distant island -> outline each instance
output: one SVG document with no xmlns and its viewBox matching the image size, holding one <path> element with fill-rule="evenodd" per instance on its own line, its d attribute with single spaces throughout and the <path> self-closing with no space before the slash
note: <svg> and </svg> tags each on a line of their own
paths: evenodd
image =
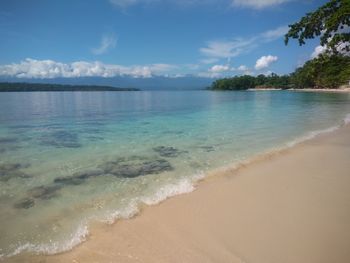
<svg viewBox="0 0 350 263">
<path fill-rule="evenodd" d="M 18 83 L 4 82 L 0 82 L 0 92 L 46 92 L 50 91 L 54 92 L 71 91 L 87 91 L 91 92 L 96 91 L 139 91 L 139 89 L 131 88 L 121 88 L 109 86 L 89 85 L 74 85 L 54 84 L 32 83 Z"/>
<path fill-rule="evenodd" d="M 273 73 L 267 76 L 262 74 L 255 76 L 246 75 L 220 79 L 214 81 L 209 89 L 214 90 L 236 90 L 259 89 L 289 89 L 293 88 L 298 89 L 306 89 L 310 88 L 315 89 L 337 89 L 344 85 L 349 85 L 350 77 L 350 56 L 346 56 L 339 54 L 335 55 L 323 54 L 318 57 L 308 61 L 301 67 L 297 68 L 294 72 L 288 75 L 284 75 L 280 76 Z"/>
</svg>

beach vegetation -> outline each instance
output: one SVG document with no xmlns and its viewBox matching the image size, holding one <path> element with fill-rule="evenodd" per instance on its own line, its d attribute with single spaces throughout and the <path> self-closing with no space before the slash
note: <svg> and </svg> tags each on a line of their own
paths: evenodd
<svg viewBox="0 0 350 263">
<path fill-rule="evenodd" d="M 326 51 L 336 54 L 346 52 L 350 52 L 350 0 L 331 0 L 313 12 L 308 13 L 297 22 L 293 24 L 289 25 L 289 30 L 285 36 L 285 44 L 287 45 L 290 39 L 297 39 L 300 45 L 304 45 L 306 40 L 319 37 L 321 46 L 326 47 Z"/>
<path fill-rule="evenodd" d="M 298 68 L 292 74 L 279 76 L 273 73 L 267 76 L 261 74 L 255 77 L 251 76 L 237 76 L 215 80 L 209 89 L 216 90 L 241 90 L 255 88 L 280 88 L 284 89 L 293 88 L 338 88 L 343 85 L 348 85 L 350 82 L 350 0 L 331 0 L 313 12 L 308 13 L 297 22 L 293 24 L 289 25 L 289 30 L 285 36 L 285 44 L 287 45 L 290 39 L 297 39 L 300 45 L 304 45 L 308 39 L 319 38 L 324 51 L 316 57 L 304 63 L 304 65 Z"/>
</svg>

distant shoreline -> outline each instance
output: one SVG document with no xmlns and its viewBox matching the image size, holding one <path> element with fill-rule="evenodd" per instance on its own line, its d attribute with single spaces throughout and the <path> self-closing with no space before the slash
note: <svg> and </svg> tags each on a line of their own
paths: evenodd
<svg viewBox="0 0 350 263">
<path fill-rule="evenodd" d="M 296 89 L 287 89 L 291 91 L 296 91 L 313 92 L 350 92 L 350 87 L 346 87 L 342 88 L 333 89 L 335 88 L 326 89 L 314 88 Z"/>
<path fill-rule="evenodd" d="M 107 91 L 139 91 L 139 89 L 133 88 L 122 88 L 109 86 L 89 85 L 75 85 L 53 84 L 31 83 L 18 83 L 0 82 L 0 92 L 66 92 L 64 91 L 73 92 L 77 91 L 82 92 Z"/>
<path fill-rule="evenodd" d="M 284 90 L 288 91 L 305 92 L 341 92 L 343 93 L 350 92 L 350 86 L 343 86 L 345 87 L 335 88 L 303 88 L 305 89 L 291 88 L 286 89 L 280 88 L 272 88 L 274 87 L 268 88 L 257 88 L 247 89 L 247 91 L 280 91 Z"/>
</svg>

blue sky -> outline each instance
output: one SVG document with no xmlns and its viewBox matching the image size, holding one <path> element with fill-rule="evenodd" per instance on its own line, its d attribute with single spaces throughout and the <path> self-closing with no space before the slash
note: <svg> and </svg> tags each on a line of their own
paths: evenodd
<svg viewBox="0 0 350 263">
<path fill-rule="evenodd" d="M 109 77 L 124 75 L 134 77 L 148 77 L 155 75 L 174 77 L 190 74 L 206 77 L 214 77 L 275 72 L 279 74 L 290 73 L 299 65 L 308 60 L 318 45 L 317 39 L 300 48 L 294 40 L 288 46 L 284 45 L 283 36 L 287 29 L 287 25 L 297 21 L 306 13 L 314 10 L 327 1 L 304 0 L 147 0 L 0 0 L 0 19 L 0 76 L 39 78 L 98 76 Z"/>
</svg>

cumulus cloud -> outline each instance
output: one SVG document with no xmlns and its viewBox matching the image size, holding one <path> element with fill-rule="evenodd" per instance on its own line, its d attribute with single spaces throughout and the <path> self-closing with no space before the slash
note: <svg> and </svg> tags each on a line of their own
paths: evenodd
<svg viewBox="0 0 350 263">
<path fill-rule="evenodd" d="M 96 55 L 100 55 L 105 53 L 116 46 L 117 41 L 117 37 L 113 34 L 108 34 L 110 35 L 103 35 L 99 47 L 95 48 L 92 49 L 92 53 Z"/>
<path fill-rule="evenodd" d="M 92 62 L 80 61 L 69 63 L 63 63 L 50 60 L 37 60 L 28 58 L 19 63 L 15 63 L 6 65 L 0 65 L 0 76 L 23 78 L 54 78 L 61 77 L 65 78 L 88 77 L 105 77 L 128 76 L 138 78 L 146 78 L 155 75 L 165 73 L 176 68 L 176 65 L 162 64 L 158 64 L 126 66 L 111 64 L 105 64 L 98 61 Z"/>
<path fill-rule="evenodd" d="M 238 56 L 244 53 L 246 53 L 256 48 L 263 43 L 267 43 L 275 40 L 283 36 L 287 31 L 289 27 L 282 26 L 275 29 L 269 30 L 262 33 L 254 37 L 242 38 L 235 38 L 231 40 L 216 40 L 207 42 L 206 46 L 199 49 L 200 53 L 209 58 L 210 59 L 221 59 L 225 58 L 227 59 Z"/>
<path fill-rule="evenodd" d="M 263 56 L 256 61 L 255 69 L 258 70 L 264 69 L 270 66 L 270 65 L 278 60 L 278 57 L 276 56 L 269 55 L 267 56 Z"/>
<path fill-rule="evenodd" d="M 242 7 L 244 7 L 256 9 L 261 9 L 269 7 L 275 6 L 288 2 L 292 1 L 290 0 L 233 0 L 232 4 L 235 6 Z"/>
<path fill-rule="evenodd" d="M 239 71 L 248 71 L 248 67 L 245 65 L 241 65 L 236 69 Z"/>
<path fill-rule="evenodd" d="M 209 70 L 210 72 L 217 73 L 229 71 L 230 69 L 229 65 L 216 65 L 212 66 Z"/>
<path fill-rule="evenodd" d="M 321 54 L 325 52 L 327 49 L 327 47 L 325 46 L 318 45 L 320 46 L 316 46 L 312 54 L 311 53 L 311 57 L 312 59 L 317 57 Z"/>
<path fill-rule="evenodd" d="M 322 54 L 326 52 L 328 48 L 326 47 L 328 46 L 324 46 L 318 45 L 320 46 L 316 46 L 310 57 L 313 59 L 318 57 Z M 338 52 L 346 56 L 350 56 L 350 52 L 347 52 L 345 49 L 346 46 L 350 46 L 350 43 L 348 42 L 343 42 L 345 43 L 340 43 L 336 48 Z M 331 53 L 332 53 L 331 49 L 330 52 Z"/>
</svg>

